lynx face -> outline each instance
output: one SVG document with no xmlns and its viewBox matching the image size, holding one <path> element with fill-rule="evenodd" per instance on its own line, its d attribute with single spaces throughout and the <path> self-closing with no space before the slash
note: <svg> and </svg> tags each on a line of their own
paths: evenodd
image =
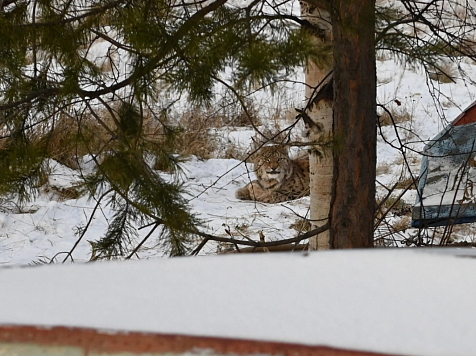
<svg viewBox="0 0 476 356">
<path fill-rule="evenodd" d="M 254 159 L 255 169 L 259 180 L 273 180 L 280 183 L 292 173 L 292 163 L 285 148 L 281 146 L 266 146 L 261 148 L 256 158 Z"/>
<path fill-rule="evenodd" d="M 254 200 L 266 203 L 276 203 L 299 198 L 309 194 L 309 158 L 304 158 L 291 160 L 288 155 L 285 147 L 277 145 L 275 146 L 263 146 L 253 160 L 256 174 L 258 179 L 251 182 L 236 191 L 236 198 L 243 200 Z"/>
</svg>

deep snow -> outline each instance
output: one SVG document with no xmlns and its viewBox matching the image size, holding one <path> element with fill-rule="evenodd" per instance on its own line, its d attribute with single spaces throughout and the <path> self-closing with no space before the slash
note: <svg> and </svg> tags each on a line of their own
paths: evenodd
<svg viewBox="0 0 476 356">
<path fill-rule="evenodd" d="M 0 276 L 0 324 L 93 327 L 103 329 L 153 332 L 252 339 L 328 346 L 407 355 L 474 355 L 476 348 L 476 312 L 471 306 L 471 299 L 476 293 L 476 258 L 454 257 L 451 250 L 378 249 L 374 250 L 335 251 L 313 253 L 240 255 L 166 259 L 1 269 Z M 476 256 L 473 250 L 459 250 L 460 253 Z"/>
</svg>

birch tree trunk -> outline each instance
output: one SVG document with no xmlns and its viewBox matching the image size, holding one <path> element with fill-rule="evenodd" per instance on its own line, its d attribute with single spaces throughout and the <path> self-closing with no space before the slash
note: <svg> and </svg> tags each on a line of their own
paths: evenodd
<svg viewBox="0 0 476 356">
<path fill-rule="evenodd" d="M 306 100 L 310 103 L 306 108 L 305 114 L 310 121 L 306 123 L 308 130 L 308 138 L 310 142 L 320 142 L 332 140 L 333 124 L 333 118 L 332 97 L 326 97 L 316 102 L 316 96 L 329 80 L 329 75 L 332 70 L 332 64 L 319 66 L 311 62 L 306 69 Z M 320 226 L 329 221 L 330 208 L 332 197 L 333 175 L 333 158 L 332 147 L 324 149 L 319 145 L 313 145 L 310 152 L 310 214 L 311 224 L 313 228 Z M 303 19 L 309 21 L 315 32 L 317 41 L 328 43 L 332 41 L 332 28 L 330 20 L 330 14 L 323 4 L 316 5 L 317 1 L 307 2 L 301 1 L 301 14 Z M 310 239 L 310 249 L 319 250 L 331 249 L 330 229 L 320 234 Z"/>
</svg>

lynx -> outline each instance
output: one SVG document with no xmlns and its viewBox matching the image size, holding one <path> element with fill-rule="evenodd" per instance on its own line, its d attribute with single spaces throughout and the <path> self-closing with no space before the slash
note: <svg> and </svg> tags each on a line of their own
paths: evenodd
<svg viewBox="0 0 476 356">
<path fill-rule="evenodd" d="M 251 182 L 244 187 L 237 190 L 236 194 L 236 198 L 243 200 L 254 200 L 266 203 L 277 203 L 299 198 L 304 196 L 309 195 L 309 162 L 308 157 L 291 160 L 285 147 L 280 145 L 273 146 L 263 146 L 253 160 L 256 174 L 258 179 Z"/>
</svg>

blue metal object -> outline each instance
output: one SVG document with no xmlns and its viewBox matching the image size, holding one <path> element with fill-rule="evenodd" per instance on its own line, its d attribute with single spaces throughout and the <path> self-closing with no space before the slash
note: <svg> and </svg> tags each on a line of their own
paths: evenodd
<svg viewBox="0 0 476 356">
<path fill-rule="evenodd" d="M 412 226 L 420 228 L 453 224 L 469 223 L 476 221 L 476 170 L 476 102 L 470 106 L 447 127 L 425 146 L 421 165 L 419 185 L 417 191 L 418 193 L 412 215 Z"/>
</svg>

